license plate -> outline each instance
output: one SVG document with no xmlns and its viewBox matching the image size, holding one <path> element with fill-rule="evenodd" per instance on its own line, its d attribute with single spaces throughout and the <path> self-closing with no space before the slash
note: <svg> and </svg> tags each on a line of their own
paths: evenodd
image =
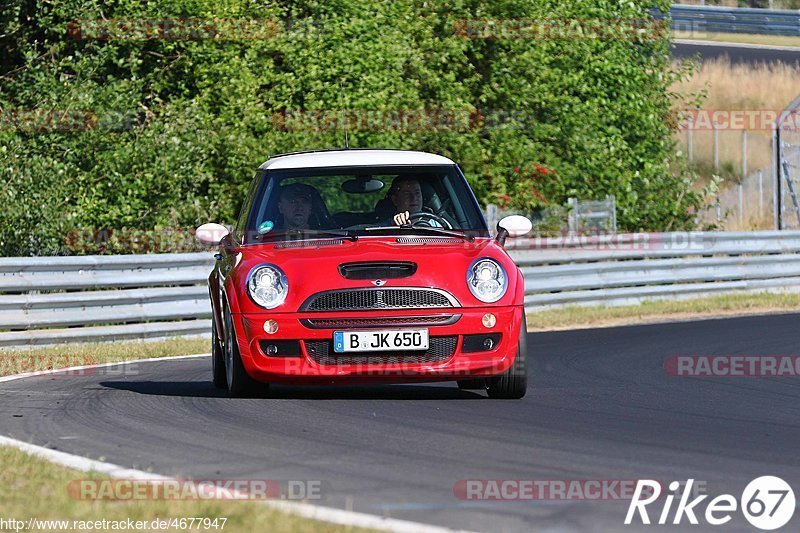
<svg viewBox="0 0 800 533">
<path fill-rule="evenodd" d="M 333 336 L 334 352 L 338 353 L 351 352 L 384 351 L 425 350 L 429 349 L 429 337 L 427 329 L 404 329 L 402 330 L 378 330 L 356 331 L 335 331 Z"/>
</svg>

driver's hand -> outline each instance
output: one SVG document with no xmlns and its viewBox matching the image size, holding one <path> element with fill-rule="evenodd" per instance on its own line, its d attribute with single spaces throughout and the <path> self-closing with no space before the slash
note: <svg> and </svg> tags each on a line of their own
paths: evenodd
<svg viewBox="0 0 800 533">
<path fill-rule="evenodd" d="M 410 215 L 409 211 L 404 211 L 406 212 L 399 213 L 393 217 L 394 223 L 399 226 L 406 225 L 410 224 Z"/>
</svg>

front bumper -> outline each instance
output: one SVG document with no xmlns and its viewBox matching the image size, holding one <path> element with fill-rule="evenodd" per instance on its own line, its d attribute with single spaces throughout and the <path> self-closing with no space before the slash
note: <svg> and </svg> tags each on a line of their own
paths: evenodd
<svg viewBox="0 0 800 533">
<path fill-rule="evenodd" d="M 233 314 L 233 320 L 243 364 L 249 375 L 258 381 L 283 383 L 392 382 L 446 381 L 498 375 L 506 371 L 513 363 L 517 350 L 523 310 L 522 306 L 488 307 L 476 308 L 358 312 L 264 313 Z M 335 330 L 370 329 L 376 327 L 383 329 L 428 328 L 432 348 L 427 353 L 378 352 L 338 355 L 327 348 Z M 265 348 L 272 341 L 299 341 L 298 355 L 267 355 Z M 465 335 L 500 335 L 499 341 L 489 350 L 472 347 L 465 350 Z M 493 328 L 483 327 L 482 318 L 487 313 L 493 313 L 497 320 Z M 264 324 L 269 319 L 279 323 L 275 334 L 266 334 Z M 375 324 L 377 318 L 384 325 Z"/>
</svg>

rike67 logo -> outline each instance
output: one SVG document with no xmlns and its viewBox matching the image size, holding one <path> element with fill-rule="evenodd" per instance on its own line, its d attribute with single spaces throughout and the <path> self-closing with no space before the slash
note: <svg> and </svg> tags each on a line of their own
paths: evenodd
<svg viewBox="0 0 800 533">
<path fill-rule="evenodd" d="M 762 476 L 751 481 L 745 488 L 739 500 L 731 494 L 722 494 L 706 502 L 707 495 L 696 495 L 692 500 L 694 479 L 688 479 L 681 494 L 675 494 L 682 485 L 677 481 L 671 482 L 668 488 L 672 493 L 663 498 L 663 506 L 656 523 L 660 525 L 670 524 L 679 525 L 684 518 L 692 525 L 699 524 L 698 515 L 711 525 L 723 525 L 730 521 L 739 508 L 746 519 L 753 527 L 762 530 L 773 530 L 784 526 L 793 516 L 796 503 L 793 490 L 783 479 L 773 476 Z M 624 523 L 628 525 L 633 524 L 636 515 L 643 525 L 652 524 L 647 506 L 651 506 L 650 511 L 657 511 L 657 505 L 652 505 L 662 497 L 662 484 L 654 480 L 638 480 Z M 673 513 L 673 503 L 678 495 L 679 499 Z M 704 504 L 705 510 L 701 512 Z"/>
</svg>

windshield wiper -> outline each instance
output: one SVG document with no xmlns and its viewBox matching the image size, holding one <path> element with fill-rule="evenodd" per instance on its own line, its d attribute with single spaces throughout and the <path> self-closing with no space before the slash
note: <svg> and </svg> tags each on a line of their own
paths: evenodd
<svg viewBox="0 0 800 533">
<path fill-rule="evenodd" d="M 471 242 L 475 240 L 475 236 L 471 234 L 467 234 L 462 232 L 427 226 L 423 226 L 408 224 L 409 225 L 393 226 L 386 226 L 368 227 L 364 228 L 364 231 L 368 231 L 406 229 L 423 230 L 432 232 L 441 235 L 450 236 L 460 238 Z"/>
<path fill-rule="evenodd" d="M 311 230 L 291 230 L 278 234 L 269 234 L 259 235 L 258 238 L 262 240 L 268 237 L 276 237 L 283 236 L 288 238 L 293 241 L 300 241 L 313 239 L 319 237 L 344 238 L 353 241 L 358 241 L 358 236 L 351 232 L 346 230 L 339 231 L 337 230 Z"/>
</svg>

